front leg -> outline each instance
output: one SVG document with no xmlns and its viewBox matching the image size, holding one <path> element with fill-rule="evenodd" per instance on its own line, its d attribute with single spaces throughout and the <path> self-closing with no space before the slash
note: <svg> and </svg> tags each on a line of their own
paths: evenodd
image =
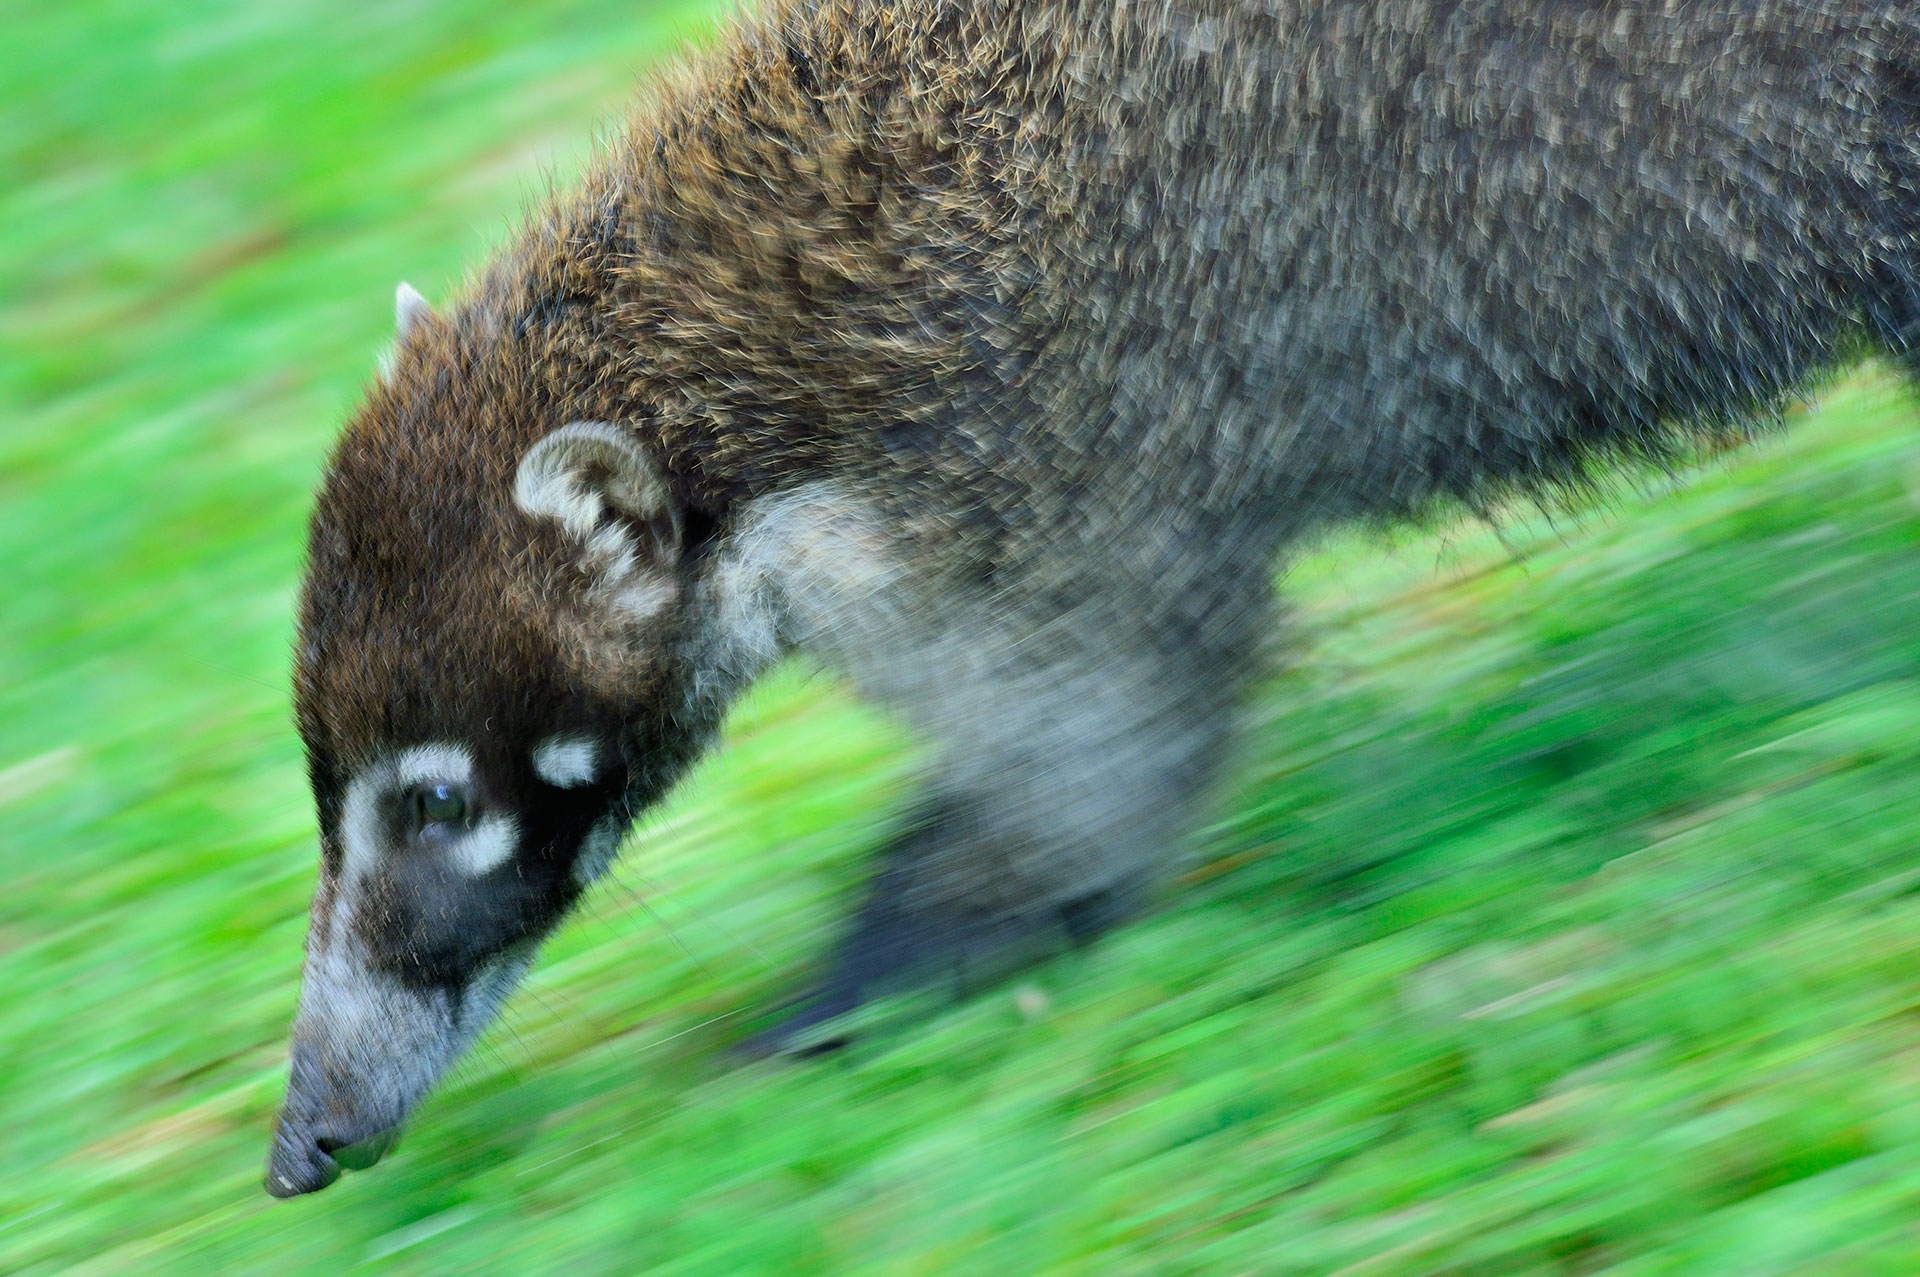
<svg viewBox="0 0 1920 1277">
<path fill-rule="evenodd" d="M 1011 873 L 998 884 L 967 881 L 973 873 L 1005 872 L 1011 857 L 963 829 L 970 819 L 965 810 L 943 801 L 921 809 L 883 854 L 865 900 L 819 981 L 775 1026 L 750 1041 L 749 1053 L 810 1053 L 842 1046 L 845 1035 L 816 1037 L 815 1030 L 860 1008 L 875 996 L 920 982 L 944 985 L 959 993 L 1026 957 L 1038 959 L 1066 945 L 1083 946 L 1136 911 L 1154 875 L 1142 871 L 1054 900 L 1055 881 L 1036 882 L 1031 900 L 1004 890 L 1019 879 Z"/>
<path fill-rule="evenodd" d="M 1224 598 L 1203 617 L 1155 626 L 1135 615 L 1099 618 L 1090 610 L 1009 634 L 996 655 L 983 661 L 979 644 L 968 644 L 971 659 L 892 660 L 886 671 L 918 670 L 918 677 L 880 690 L 941 745 L 935 774 L 916 814 L 885 851 L 865 901 L 819 982 L 781 1022 L 749 1043 L 753 1052 L 819 1049 L 821 1029 L 882 993 L 927 980 L 959 989 L 1070 944 L 1084 945 L 1134 912 L 1168 865 L 1227 740 L 1235 707 L 1250 671 L 1252 649 L 1269 616 L 1264 579 Z"/>
</svg>

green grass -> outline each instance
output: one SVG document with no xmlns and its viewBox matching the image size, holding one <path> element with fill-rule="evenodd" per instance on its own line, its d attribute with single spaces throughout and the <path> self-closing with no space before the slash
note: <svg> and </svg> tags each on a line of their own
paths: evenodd
<svg viewBox="0 0 1920 1277">
<path fill-rule="evenodd" d="M 492 1271 L 742 1273 L 1916 1273 L 1920 1262 L 1920 409 L 1881 371 L 1855 374 L 1778 441 L 1554 530 L 1541 520 L 1487 532 L 1335 544 L 1294 572 L 1295 615 L 1190 873 L 1151 919 L 958 1006 L 919 1005 L 829 1061 L 741 1066 L 724 1046 L 818 956 L 913 773 L 906 742 L 828 681 L 788 670 L 740 710 L 727 747 L 631 842 L 621 871 L 558 938 L 502 1025 L 423 1110 L 395 1158 L 314 1198 L 274 1204 L 259 1189 L 315 860 L 283 672 L 303 516 L 326 447 L 385 336 L 397 277 L 442 296 L 550 168 L 566 173 L 647 60 L 708 28 L 712 7 L 624 3 L 171 5 L 89 1 L 11 9 L 0 64 L 0 760 L 0 1272 Z"/>
</svg>

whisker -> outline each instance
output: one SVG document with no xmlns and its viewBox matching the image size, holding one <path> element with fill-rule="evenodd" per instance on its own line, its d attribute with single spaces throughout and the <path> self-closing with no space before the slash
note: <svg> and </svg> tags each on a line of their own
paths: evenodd
<svg viewBox="0 0 1920 1277">
<path fill-rule="evenodd" d="M 713 975 L 712 969 L 691 950 L 679 937 L 674 929 L 657 910 L 653 908 L 642 893 L 634 889 L 631 884 L 621 882 L 620 886 L 630 895 L 635 904 L 657 923 L 683 955 L 706 975 Z"/>
<path fill-rule="evenodd" d="M 284 696 L 288 689 L 283 685 L 272 683 L 206 659 L 195 654 L 183 652 L 179 654 L 194 662 L 236 678 L 276 692 Z"/>
<path fill-rule="evenodd" d="M 675 906 L 691 913 L 698 919 L 729 942 L 749 953 L 769 972 L 777 973 L 781 969 L 762 950 L 752 943 L 719 923 L 714 917 L 698 907 L 681 901 Z M 665 893 L 644 877 L 636 873 L 632 877 L 648 890 L 665 897 Z"/>
</svg>

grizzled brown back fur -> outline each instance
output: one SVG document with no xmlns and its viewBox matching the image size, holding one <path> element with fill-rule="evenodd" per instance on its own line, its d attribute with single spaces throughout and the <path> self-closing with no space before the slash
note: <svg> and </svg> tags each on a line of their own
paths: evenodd
<svg viewBox="0 0 1920 1277">
<path fill-rule="evenodd" d="M 633 422 L 692 500 L 713 507 L 822 471 L 858 468 L 945 488 L 956 482 L 1025 488 L 1140 469 L 1107 444 L 1182 441 L 1179 455 L 1235 474 L 1248 495 L 1370 510 L 1499 481 L 1556 480 L 1587 451 L 1650 441 L 1685 424 L 1743 419 L 1833 356 L 1856 315 L 1912 295 L 1913 91 L 1920 15 L 1887 3 L 1028 3 L 836 3 L 780 5 L 661 90 L 580 191 L 557 202 L 460 311 L 466 397 L 509 396 L 533 438 L 543 405 Z M 1195 410 L 1237 403 L 1232 422 L 1190 429 Z M 446 375 L 436 340 L 415 367 Z"/>
<path fill-rule="evenodd" d="M 368 964 L 399 971 L 393 935 L 449 902 L 401 890 L 383 851 L 354 871 L 346 824 L 395 750 L 455 741 L 483 792 L 513 794 L 515 866 L 552 865 L 552 889 L 490 941 L 461 940 L 483 962 L 536 941 L 578 891 L 564 879 L 592 812 L 546 830 L 527 751 L 572 732 L 618 760 L 618 822 L 657 796 L 709 738 L 730 696 L 782 651 L 808 649 L 924 730 L 942 750 L 919 815 L 901 834 L 805 1025 L 856 1004 L 886 975 L 1056 925 L 1083 937 L 1121 915 L 1163 861 L 1222 745 L 1285 547 L 1334 519 L 1389 518 L 1586 480 L 1610 457 L 1664 457 L 1694 435 L 1736 433 L 1870 340 L 1908 356 L 1920 335 L 1920 6 L 1856 0 L 780 0 L 652 89 L 622 137 L 451 305 L 412 324 L 335 456 L 314 522 L 296 683 L 327 851 L 322 903 L 364 887 L 381 906 L 352 913 Z M 330 1064 L 335 1089 L 389 1057 L 363 1041 Z M 296 1040 L 326 1039 L 329 1014 L 317 1000 Z M 316 905 L 314 953 L 331 924 Z"/>
</svg>

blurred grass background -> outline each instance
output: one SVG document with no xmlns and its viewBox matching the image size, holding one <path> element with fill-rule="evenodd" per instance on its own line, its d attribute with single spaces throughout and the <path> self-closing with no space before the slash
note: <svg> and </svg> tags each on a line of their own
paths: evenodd
<svg viewBox="0 0 1920 1277">
<path fill-rule="evenodd" d="M 314 1198 L 276 1205 L 257 1188 L 284 1062 L 315 849 L 284 682 L 304 512 L 327 445 L 386 337 L 397 278 L 444 296 L 551 171 L 565 179 L 651 59 L 712 31 L 714 4 L 82 0 L 6 6 L 0 61 L 0 800 L 0 1272 L 1082 1273 L 1920 1273 L 1920 409 L 1884 370 L 1853 373 L 1772 442 L 1568 523 L 1332 545 L 1294 573 L 1295 616 L 1184 886 L 1144 923 L 957 1006 L 923 1005 L 835 1060 L 742 1066 L 724 1046 L 818 956 L 911 777 L 907 742 L 827 680 L 788 670 L 741 708 L 726 749 L 630 842 L 622 868 L 557 939 L 502 1025 L 421 1112 L 395 1158 Z"/>
</svg>

